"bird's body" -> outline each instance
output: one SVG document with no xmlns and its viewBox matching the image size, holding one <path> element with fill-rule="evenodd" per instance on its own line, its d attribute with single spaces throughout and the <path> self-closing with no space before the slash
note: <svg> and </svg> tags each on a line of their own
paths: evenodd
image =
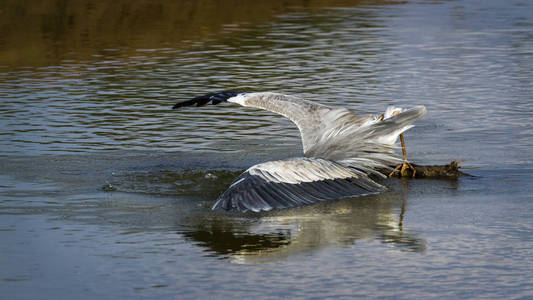
<svg viewBox="0 0 533 300">
<path fill-rule="evenodd" d="M 240 175 L 215 203 L 213 209 L 264 211 L 299 206 L 327 200 L 378 193 L 387 189 L 367 176 L 372 173 L 380 175 L 375 169 L 389 167 L 399 163 L 403 160 L 394 153 L 394 145 L 400 134 L 411 127 L 413 122 L 423 117 L 426 111 L 422 105 L 408 110 L 389 107 L 382 117 L 374 116 L 359 117 L 353 112 L 344 108 L 333 108 L 296 97 L 274 93 L 221 92 L 206 95 L 176 104 L 174 108 L 193 105 L 201 106 L 210 102 L 216 104 L 225 101 L 267 110 L 283 115 L 296 124 L 301 133 L 303 146 L 303 157 L 263 163 L 253 166 Z"/>
</svg>

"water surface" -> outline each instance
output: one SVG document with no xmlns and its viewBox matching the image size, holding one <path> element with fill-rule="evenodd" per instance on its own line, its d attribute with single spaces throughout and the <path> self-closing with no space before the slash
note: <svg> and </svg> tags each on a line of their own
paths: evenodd
<svg viewBox="0 0 533 300">
<path fill-rule="evenodd" d="M 0 202 L 0 294 L 12 299 L 59 298 L 220 298 L 249 297 L 272 298 L 354 297 L 435 298 L 527 298 L 533 296 L 532 256 L 533 134 L 533 5 L 525 1 L 309 1 L 272 1 L 247 5 L 212 1 L 140 1 L 135 4 L 47 1 L 34 7 L 8 0 L 0 6 Z M 362 114 L 382 112 L 388 105 L 410 106 L 425 105 L 429 113 L 405 134 L 410 160 L 423 164 L 442 164 L 461 158 L 465 171 L 475 176 L 454 180 L 383 180 L 390 189 L 387 193 L 262 214 L 232 214 L 212 212 L 209 207 L 239 173 L 255 163 L 302 155 L 298 131 L 291 122 L 269 112 L 227 105 L 171 110 L 173 103 L 207 92 L 230 89 L 280 92 L 301 96 L 324 104 L 348 107 Z"/>
</svg>

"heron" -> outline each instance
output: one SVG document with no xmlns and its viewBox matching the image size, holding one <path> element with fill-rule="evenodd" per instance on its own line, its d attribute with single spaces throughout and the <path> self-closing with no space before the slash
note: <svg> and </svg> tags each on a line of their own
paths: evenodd
<svg viewBox="0 0 533 300">
<path fill-rule="evenodd" d="M 319 202 L 380 193 L 388 189 L 374 180 L 374 176 L 387 177 L 375 169 L 381 168 L 392 169 L 392 173 L 412 167 L 407 159 L 403 134 L 407 130 L 413 127 L 412 123 L 424 116 L 427 110 L 423 105 L 407 109 L 389 106 L 383 114 L 359 116 L 355 112 L 345 108 L 336 108 L 317 103 L 295 96 L 269 92 L 254 92 L 224 91 L 200 96 L 175 104 L 173 109 L 196 105 L 203 106 L 210 103 L 214 105 L 227 102 L 274 112 L 287 118 L 297 126 L 300 132 L 303 148 L 303 156 L 264 162 L 252 166 L 239 175 L 218 198 L 212 207 L 213 211 L 218 209 L 243 212 L 250 211 L 257 212 L 291 208 Z M 403 158 L 395 150 L 398 137 L 401 137 Z M 390 166 L 398 166 L 393 170 Z"/>
</svg>

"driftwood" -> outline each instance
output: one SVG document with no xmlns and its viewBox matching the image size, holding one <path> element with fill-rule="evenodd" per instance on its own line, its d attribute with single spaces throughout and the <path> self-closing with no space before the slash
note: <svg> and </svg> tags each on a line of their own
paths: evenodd
<svg viewBox="0 0 533 300">
<path fill-rule="evenodd" d="M 459 161 L 452 161 L 450 164 L 444 165 L 420 166 L 422 165 L 411 164 L 416 171 L 414 178 L 457 178 L 463 176 L 470 176 L 470 175 L 460 171 Z M 412 169 L 407 167 L 402 170 L 399 170 L 393 173 L 388 169 L 379 169 L 377 170 L 387 176 L 391 175 L 391 177 L 406 177 L 413 178 L 413 173 Z"/>
</svg>

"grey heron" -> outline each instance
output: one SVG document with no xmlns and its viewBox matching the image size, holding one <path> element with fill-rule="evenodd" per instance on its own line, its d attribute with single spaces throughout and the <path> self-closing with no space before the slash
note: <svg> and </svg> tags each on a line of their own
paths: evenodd
<svg viewBox="0 0 533 300">
<path fill-rule="evenodd" d="M 212 209 L 259 212 L 311 204 L 317 202 L 378 193 L 385 191 L 386 187 L 374 181 L 368 175 L 373 174 L 384 177 L 376 168 L 389 168 L 394 165 L 399 165 L 396 169 L 409 167 L 402 138 L 403 158 L 395 153 L 395 144 L 398 138 L 403 132 L 412 127 L 412 123 L 425 115 L 426 111 L 424 105 L 406 109 L 389 106 L 384 114 L 360 116 L 345 108 L 334 108 L 293 96 L 269 92 L 243 92 L 230 91 L 208 94 L 175 104 L 173 109 L 194 105 L 201 106 L 211 103 L 216 105 L 222 102 L 236 103 L 242 106 L 264 109 L 284 116 L 297 125 L 301 135 L 303 147 L 303 157 L 265 162 L 252 166 L 235 179 L 228 189 L 219 196 Z"/>
</svg>

